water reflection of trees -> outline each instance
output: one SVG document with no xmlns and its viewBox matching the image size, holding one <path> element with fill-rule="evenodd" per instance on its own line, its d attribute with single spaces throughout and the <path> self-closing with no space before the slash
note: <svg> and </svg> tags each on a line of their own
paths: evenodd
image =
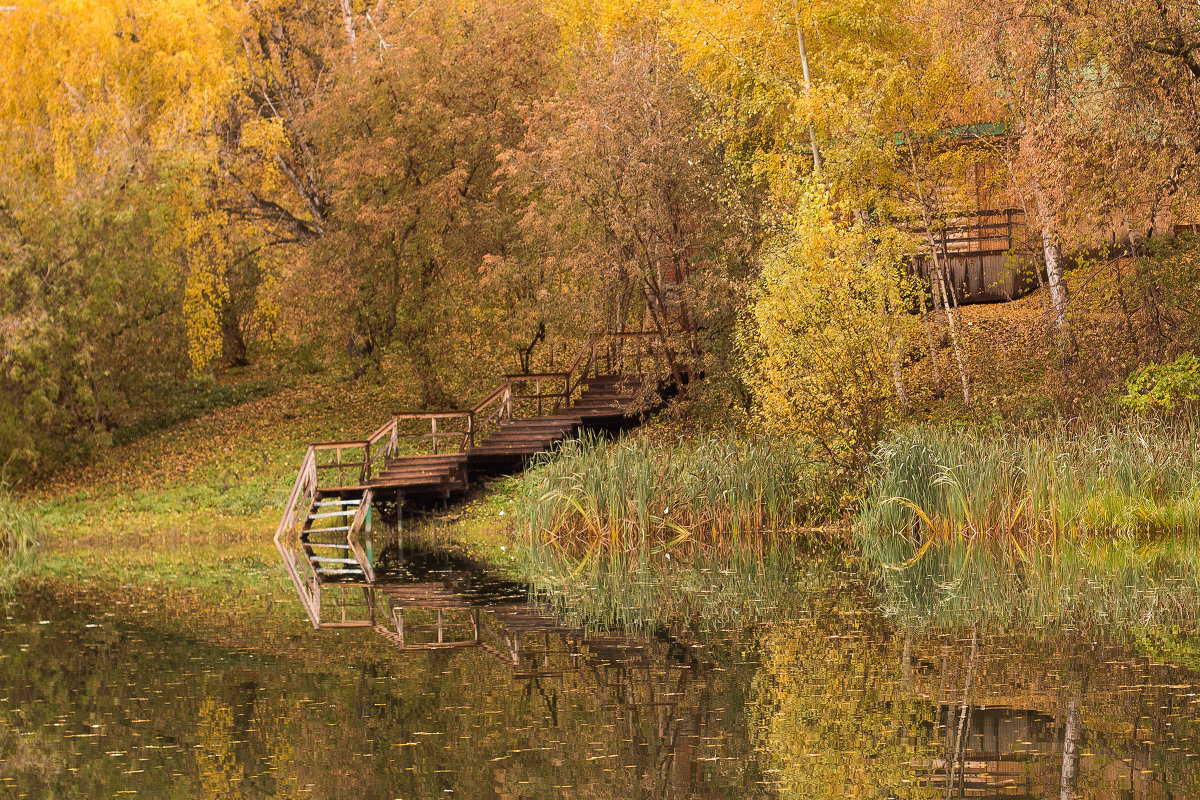
<svg viewBox="0 0 1200 800">
<path fill-rule="evenodd" d="M 374 798 L 456 796 L 473 798 L 592 797 L 657 797 L 943 798 L 949 796 L 1152 800 L 1195 796 L 1200 747 L 1195 673 L 1150 662 L 1124 648 L 1061 636 L 1030 640 L 987 636 L 955 638 L 897 637 L 876 615 L 815 608 L 805 618 L 706 642 L 627 638 L 562 628 L 524 606 L 475 608 L 455 619 L 443 608 L 443 639 L 473 636 L 471 613 L 496 653 L 479 646 L 406 651 L 372 631 L 297 633 L 294 654 L 207 644 L 208 619 L 140 608 L 127 614 L 139 624 L 119 626 L 100 608 L 73 607 L 59 598 L 31 604 L 23 621 L 0 621 L 0 796 L 91 798 L 127 791 L 163 798 L 357 797 Z M 436 610 L 410 615 L 406 642 L 436 641 Z M 275 643 L 291 641 L 276 630 L 263 636 Z"/>
<path fill-rule="evenodd" d="M 541 783 L 541 789 L 570 786 L 571 797 L 670 797 L 751 796 L 765 793 L 740 719 L 746 674 L 739 681 L 699 646 L 668 638 L 648 639 L 592 632 L 564 625 L 522 601 L 492 599 L 488 591 L 474 592 L 468 575 L 447 571 L 432 579 L 378 588 L 379 632 L 400 651 L 439 660 L 448 668 L 453 662 L 450 652 L 490 658 L 493 665 L 484 693 L 493 690 L 506 694 L 505 702 L 482 704 L 540 718 L 544 725 L 528 730 L 510 725 L 504 729 L 517 740 L 503 758 L 507 766 L 489 779 L 499 796 L 545 796 L 521 792 L 520 787 L 539 783 L 531 778 L 547 770 L 540 753 L 557 750 L 549 765 L 558 783 Z M 547 736 L 559 747 L 546 747 Z"/>
<path fill-rule="evenodd" d="M 751 664 L 726 671 L 729 653 L 715 654 L 677 642 L 587 635 L 572 637 L 528 629 L 520 632 L 515 667 L 480 648 L 402 652 L 369 631 L 317 634 L 332 644 L 319 660 L 295 660 L 203 644 L 204 619 L 180 636 L 144 628 L 86 627 L 104 612 L 49 603 L 30 612 L 32 621 L 0 638 L 0 796 L 91 798 L 127 791 L 163 798 L 357 797 L 378 798 L 443 796 L 448 788 L 458 797 L 746 797 L 762 793 L 740 714 Z M 179 628 L 174 617 L 162 630 Z M 138 617 L 150 624 L 153 612 Z"/>
<path fill-rule="evenodd" d="M 1181 671 L 1129 656 L 1128 650 L 1060 637 L 1029 641 L 968 635 L 958 639 L 898 637 L 842 617 L 777 624 L 763 639 L 763 670 L 755 677 L 750 712 L 753 737 L 771 762 L 765 766 L 781 796 L 804 798 L 1059 798 L 1063 800 L 1183 797 L 1200 782 L 1200 734 L 1188 676 Z"/>
</svg>

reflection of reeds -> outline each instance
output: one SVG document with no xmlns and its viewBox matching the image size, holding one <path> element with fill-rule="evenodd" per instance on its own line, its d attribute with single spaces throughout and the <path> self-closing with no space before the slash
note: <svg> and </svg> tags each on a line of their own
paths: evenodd
<svg viewBox="0 0 1200 800">
<path fill-rule="evenodd" d="M 693 559 L 681 560 L 641 553 L 607 552 L 581 560 L 568 557 L 556 547 L 523 547 L 520 567 L 535 596 L 574 624 L 597 629 L 654 630 L 675 625 L 713 630 L 755 623 L 785 614 L 791 599 L 834 577 L 834 562 L 821 554 L 807 559 L 804 570 L 796 570 L 796 555 L 789 547 L 771 547 L 760 553 L 731 553 L 714 560 L 697 551 Z"/>
<path fill-rule="evenodd" d="M 1168 422 L 1146 420 L 1090 425 L 1064 423 L 1035 433 L 964 431 L 922 426 L 897 435 L 878 449 L 872 492 L 861 513 L 855 535 L 866 559 L 876 565 L 890 605 L 925 616 L 1026 616 L 1042 619 L 1194 624 L 1200 609 L 1200 491 L 1197 419 Z"/>
<path fill-rule="evenodd" d="M 790 533 L 816 509 L 820 498 L 817 488 L 818 473 L 797 443 L 716 436 L 702 436 L 667 444 L 634 437 L 613 441 L 592 437 L 566 443 L 560 451 L 537 461 L 525 476 L 517 517 L 523 534 L 531 544 L 553 545 L 575 556 L 623 553 L 627 556 L 646 551 L 760 551 L 770 542 Z"/>
<path fill-rule="evenodd" d="M 28 512 L 18 507 L 9 495 L 0 486 L 0 587 L 5 586 L 20 575 L 31 566 L 38 542 L 39 527 L 36 519 Z"/>
</svg>

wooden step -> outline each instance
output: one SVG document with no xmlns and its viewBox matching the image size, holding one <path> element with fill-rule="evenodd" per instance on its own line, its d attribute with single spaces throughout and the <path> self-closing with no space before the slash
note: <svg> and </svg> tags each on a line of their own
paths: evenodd
<svg viewBox="0 0 1200 800">
<path fill-rule="evenodd" d="M 355 516 L 358 512 L 358 506 L 338 511 L 317 513 L 310 513 L 307 518 L 309 520 L 338 517 Z"/>
<path fill-rule="evenodd" d="M 543 416 L 508 420 L 504 420 L 499 423 L 500 429 L 517 428 L 531 428 L 564 426 L 569 424 L 569 416 Z"/>
<path fill-rule="evenodd" d="M 460 475 L 452 477 L 381 477 L 375 482 L 376 487 L 392 487 L 406 489 L 412 489 L 434 487 L 452 487 L 461 485 L 464 481 Z"/>
<path fill-rule="evenodd" d="M 390 458 L 385 461 L 387 466 L 404 464 L 425 466 L 430 467 L 449 464 L 459 463 L 465 459 L 465 455 L 461 453 L 453 453 L 455 454 L 431 455 L 405 456 Z"/>
<path fill-rule="evenodd" d="M 385 469 L 376 477 L 383 478 L 396 478 L 411 477 L 415 478 L 430 477 L 441 477 L 454 475 L 462 469 L 458 464 L 453 467 L 444 469 L 426 469 L 398 467 Z"/>
<path fill-rule="evenodd" d="M 387 482 L 404 481 L 423 482 L 453 480 L 459 476 L 460 471 L 457 467 L 453 472 L 387 471 L 378 475 L 374 482 L 382 481 Z"/>
<path fill-rule="evenodd" d="M 548 429 L 529 431 L 519 431 L 501 430 L 488 437 L 483 441 L 506 440 L 553 441 L 561 439 L 568 435 L 568 430 Z"/>
<path fill-rule="evenodd" d="M 536 444 L 530 445 L 507 445 L 503 444 L 495 445 L 490 445 L 485 443 L 472 449 L 472 456 L 507 455 L 531 455 L 536 453 L 543 452 L 546 448 Z"/>
</svg>

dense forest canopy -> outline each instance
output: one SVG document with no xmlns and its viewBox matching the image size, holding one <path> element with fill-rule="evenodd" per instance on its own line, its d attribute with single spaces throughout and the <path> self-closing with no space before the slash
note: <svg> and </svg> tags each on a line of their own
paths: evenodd
<svg viewBox="0 0 1200 800">
<path fill-rule="evenodd" d="M 1200 11 L 1183 0 L 1000 0 L 982 5 L 871 0 L 261 0 L 14 0 L 0 11 L 0 336 L 0 479 L 12 480 L 94 451 L 181 385 L 249 366 L 284 374 L 324 372 L 343 380 L 389 381 L 400 399 L 428 408 L 462 404 L 546 330 L 532 363 L 551 369 L 573 345 L 604 329 L 662 330 L 677 339 L 676 357 L 706 371 L 726 404 L 814 437 L 835 461 L 853 464 L 891 418 L 910 409 L 917 374 L 931 393 L 973 403 L 973 370 L 934 235 L 949 219 L 978 211 L 983 193 L 1021 211 L 1033 235 L 1060 367 L 1091 340 L 1069 312 L 1068 255 L 1119 244 L 1135 257 L 1161 253 L 1165 234 L 1195 217 L 1200 159 Z M 1126 347 L 1110 352 L 1113 374 L 1193 346 L 1195 257 L 1178 252 L 1108 278 Z M 922 247 L 932 252 L 934 269 L 921 281 L 906 267 Z M 934 325 L 951 352 L 939 367 Z"/>
</svg>

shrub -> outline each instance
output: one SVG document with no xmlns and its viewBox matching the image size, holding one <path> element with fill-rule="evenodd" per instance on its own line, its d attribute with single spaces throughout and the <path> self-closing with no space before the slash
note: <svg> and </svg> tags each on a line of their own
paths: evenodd
<svg viewBox="0 0 1200 800">
<path fill-rule="evenodd" d="M 1193 353 L 1187 353 L 1167 364 L 1150 364 L 1138 370 L 1127 379 L 1121 404 L 1137 414 L 1156 409 L 1171 410 L 1182 404 L 1200 400 L 1200 361 Z"/>
</svg>

